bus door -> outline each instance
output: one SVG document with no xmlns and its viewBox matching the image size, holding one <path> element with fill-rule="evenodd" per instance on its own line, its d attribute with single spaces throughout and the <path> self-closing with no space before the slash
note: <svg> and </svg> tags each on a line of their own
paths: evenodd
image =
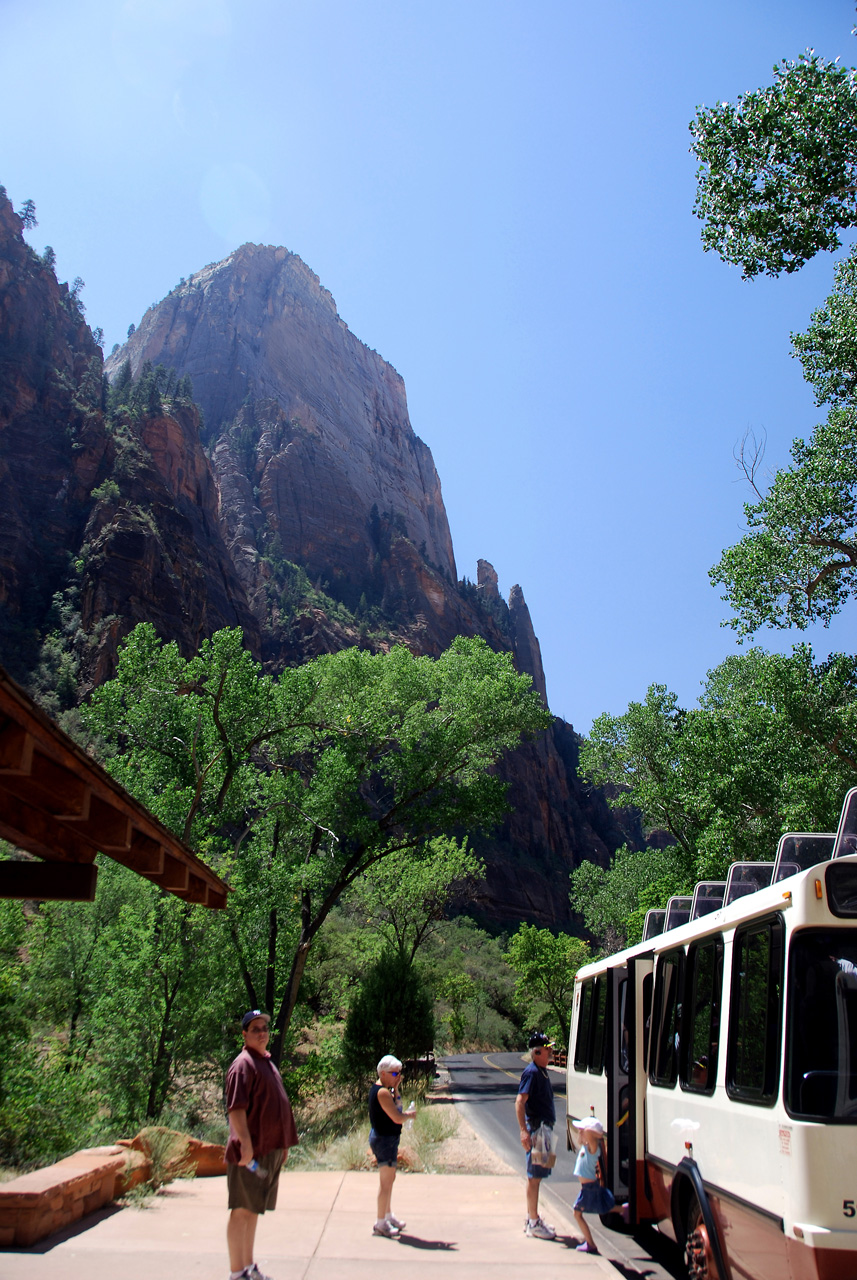
<svg viewBox="0 0 857 1280">
<path fill-rule="evenodd" d="M 647 1146 L 646 1125 L 646 1090 L 648 1078 L 648 1058 L 653 988 L 653 954 L 629 958 L 624 1003 L 622 1032 L 627 1031 L 627 1074 L 624 1099 L 627 1118 L 618 1131 L 627 1130 L 627 1135 L 622 1140 L 628 1153 L 628 1167 L 626 1175 L 630 1224 L 653 1220 L 655 1215 L 646 1159 Z"/>
<path fill-rule="evenodd" d="M 607 1110 L 606 1123 L 608 1136 L 606 1182 L 618 1202 L 623 1202 L 628 1199 L 630 1159 L 629 1132 L 629 1082 L 631 1035 L 628 974 L 628 968 L 619 966 L 607 969 L 608 986 L 607 1001 L 608 1039 L 606 1056 L 607 1078 Z"/>
</svg>

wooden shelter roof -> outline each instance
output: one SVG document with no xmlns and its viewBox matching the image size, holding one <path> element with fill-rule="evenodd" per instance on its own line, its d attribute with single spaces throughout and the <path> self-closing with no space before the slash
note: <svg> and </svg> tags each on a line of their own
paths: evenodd
<svg viewBox="0 0 857 1280">
<path fill-rule="evenodd" d="M 94 860 L 99 851 L 184 900 L 214 908 L 226 907 L 227 886 L 186 846 L 116 782 L 41 710 L 0 666 L 0 837 L 44 860 L 42 864 L 26 861 L 0 862 L 0 897 L 93 899 L 96 875 Z"/>
</svg>

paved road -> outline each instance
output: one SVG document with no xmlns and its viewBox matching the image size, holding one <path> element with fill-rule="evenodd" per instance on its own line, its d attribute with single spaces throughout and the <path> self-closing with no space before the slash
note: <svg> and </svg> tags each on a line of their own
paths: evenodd
<svg viewBox="0 0 857 1280">
<path fill-rule="evenodd" d="M 524 1213 L 524 1159 L 514 1114 L 514 1101 L 521 1072 L 529 1057 L 520 1053 L 456 1054 L 444 1059 L 442 1064 L 449 1070 L 452 1095 L 467 1120 L 492 1149 L 522 1175 L 522 1225 Z M 644 1230 L 633 1237 L 602 1229 L 597 1219 L 588 1219 L 595 1239 L 604 1257 L 610 1259 L 623 1275 L 630 1278 L 645 1276 L 647 1280 L 684 1280 L 685 1274 L 677 1246 L 652 1230 Z M 569 1218 L 580 1184 L 573 1174 L 574 1157 L 568 1152 L 564 1141 L 560 1141 L 557 1162 L 550 1178 L 543 1186 L 541 1196 L 558 1201 Z M 557 1134 L 564 1133 L 565 1097 L 565 1071 L 551 1070 L 557 1109 Z"/>
</svg>

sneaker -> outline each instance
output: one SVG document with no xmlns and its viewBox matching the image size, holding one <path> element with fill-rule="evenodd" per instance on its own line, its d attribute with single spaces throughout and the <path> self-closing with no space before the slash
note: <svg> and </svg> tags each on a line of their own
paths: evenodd
<svg viewBox="0 0 857 1280">
<path fill-rule="evenodd" d="M 540 1215 L 538 1218 L 538 1223 L 543 1227 L 550 1232 L 552 1236 L 556 1237 L 556 1231 L 553 1225 L 547 1224 Z"/>
<path fill-rule="evenodd" d="M 373 1229 L 373 1234 L 390 1238 L 395 1238 L 398 1234 L 398 1229 L 388 1220 L 384 1219 L 375 1222 Z"/>
<path fill-rule="evenodd" d="M 555 1232 L 544 1224 L 541 1219 L 537 1219 L 534 1224 L 528 1220 L 525 1232 L 527 1236 L 543 1239 L 555 1239 Z"/>
<path fill-rule="evenodd" d="M 271 1278 L 264 1273 L 263 1274 L 255 1262 L 248 1268 L 246 1268 L 244 1274 L 247 1280 L 271 1280 Z"/>
<path fill-rule="evenodd" d="M 583 1242 L 576 1246 L 576 1251 L 594 1255 L 598 1253 L 598 1249 L 585 1242 Z"/>
<path fill-rule="evenodd" d="M 400 1220 L 392 1213 L 388 1213 L 386 1216 L 386 1221 L 390 1223 L 397 1231 L 401 1231 L 405 1229 L 406 1223 Z"/>
</svg>

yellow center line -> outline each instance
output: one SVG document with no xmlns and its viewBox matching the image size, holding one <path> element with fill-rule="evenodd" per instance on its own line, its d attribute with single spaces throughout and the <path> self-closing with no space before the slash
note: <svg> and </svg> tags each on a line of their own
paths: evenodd
<svg viewBox="0 0 857 1280">
<path fill-rule="evenodd" d="M 505 1074 L 516 1081 L 520 1081 L 520 1074 L 508 1070 L 491 1061 L 489 1055 L 483 1054 L 483 1060 L 488 1066 Z M 554 1095 L 564 1099 L 566 1095 L 554 1089 Z M 523 1057 L 522 1062 L 527 1062 Z"/>
<path fill-rule="evenodd" d="M 483 1055 L 483 1060 L 488 1066 L 505 1074 L 516 1081 L 520 1079 L 520 1075 L 512 1072 L 492 1062 L 487 1054 Z"/>
</svg>

